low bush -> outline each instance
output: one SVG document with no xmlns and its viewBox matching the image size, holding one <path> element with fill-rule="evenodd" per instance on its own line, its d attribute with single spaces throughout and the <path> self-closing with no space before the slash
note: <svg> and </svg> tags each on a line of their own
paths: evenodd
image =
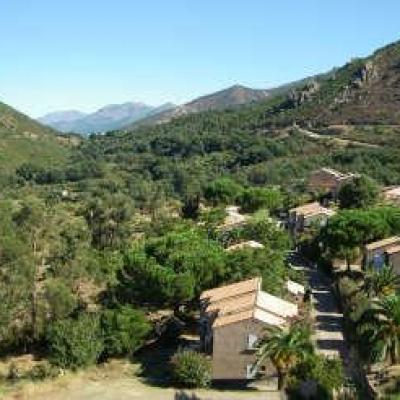
<svg viewBox="0 0 400 400">
<path fill-rule="evenodd" d="M 179 350 L 174 356 L 172 360 L 172 369 L 174 381 L 181 386 L 191 388 L 201 388 L 208 387 L 211 382 L 211 365 L 204 355 L 190 350 Z"/>
<path fill-rule="evenodd" d="M 47 337 L 50 352 L 49 357 L 52 364 L 64 368 L 76 369 L 80 367 L 88 366 L 96 363 L 103 351 L 104 346 L 100 328 L 99 318 L 94 315 L 84 314 L 76 319 L 66 319 L 57 321 L 52 324 L 48 330 Z"/>
<path fill-rule="evenodd" d="M 105 310 L 101 317 L 101 324 L 104 340 L 104 351 L 106 356 L 118 356 L 126 354 L 131 354 L 144 344 L 144 340 L 151 330 L 151 325 L 146 319 L 144 314 L 140 311 L 128 306 L 123 306 L 116 309 Z"/>
<path fill-rule="evenodd" d="M 334 392 L 341 388 L 344 383 L 344 374 L 342 365 L 342 361 L 338 358 L 329 358 L 315 354 L 304 361 L 291 371 L 290 378 L 290 391 L 292 395 L 292 398 L 301 398 L 300 393 L 300 388 L 302 383 L 310 380 L 315 382 L 317 394 L 315 398 L 322 399 L 333 399 Z"/>
<path fill-rule="evenodd" d="M 274 211 L 280 207 L 282 207 L 283 201 L 282 195 L 279 190 L 272 188 L 251 187 L 245 190 L 242 194 L 239 200 L 243 211 L 248 212 L 254 212 L 262 208 L 266 208 L 269 210 Z"/>
<path fill-rule="evenodd" d="M 7 376 L 6 375 L 7 380 L 14 381 L 16 381 L 23 378 L 23 373 L 13 361 L 9 366 Z"/>
<path fill-rule="evenodd" d="M 58 376 L 60 372 L 59 368 L 52 365 L 46 362 L 35 365 L 30 371 L 29 370 L 28 376 L 30 379 L 35 380 L 46 380 L 44 379 L 54 378 Z"/>
</svg>

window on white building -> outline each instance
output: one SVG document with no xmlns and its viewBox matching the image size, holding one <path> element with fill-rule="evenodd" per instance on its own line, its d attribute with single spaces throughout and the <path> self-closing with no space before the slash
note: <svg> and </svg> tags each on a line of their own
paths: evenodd
<svg viewBox="0 0 400 400">
<path fill-rule="evenodd" d="M 247 348 L 248 350 L 252 350 L 255 349 L 256 344 L 258 339 L 257 335 L 249 333 L 247 337 Z"/>
<path fill-rule="evenodd" d="M 257 371 L 256 367 L 252 364 L 248 364 L 247 366 L 246 373 L 246 378 L 249 379 L 254 379 L 256 377 Z"/>
</svg>

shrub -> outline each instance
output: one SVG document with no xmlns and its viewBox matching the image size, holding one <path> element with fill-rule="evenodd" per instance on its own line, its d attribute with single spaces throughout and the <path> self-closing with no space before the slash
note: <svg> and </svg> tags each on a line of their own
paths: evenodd
<svg viewBox="0 0 400 400">
<path fill-rule="evenodd" d="M 46 362 L 45 363 L 41 363 L 34 366 L 29 372 L 28 376 L 33 380 L 42 380 L 50 378 L 54 378 L 58 376 L 59 374 L 59 369 L 56 367 Z"/>
<path fill-rule="evenodd" d="M 371 206 L 376 203 L 379 193 L 379 189 L 376 182 L 365 176 L 360 176 L 347 183 L 342 186 L 338 194 L 339 203 L 341 208 L 365 208 Z"/>
<path fill-rule="evenodd" d="M 240 199 L 240 203 L 244 212 L 253 212 L 261 208 L 266 208 L 270 210 L 275 210 L 283 205 L 283 200 L 282 196 L 279 190 L 270 188 L 265 188 L 253 187 L 245 190 L 242 195 Z"/>
<path fill-rule="evenodd" d="M 15 362 L 12 362 L 9 366 L 7 375 L 7 379 L 12 381 L 16 381 L 23 378 L 23 374 L 21 370 L 18 367 Z"/>
<path fill-rule="evenodd" d="M 65 283 L 59 280 L 52 280 L 47 283 L 45 291 L 45 296 L 49 307 L 49 311 L 52 319 L 62 319 L 68 317 L 73 311 L 77 306 L 77 300 Z"/>
<path fill-rule="evenodd" d="M 50 360 L 52 364 L 65 368 L 77 369 L 76 368 L 88 366 L 97 362 L 103 350 L 103 341 L 101 335 L 100 326 L 98 317 L 93 315 L 84 314 L 76 319 L 68 319 L 60 320 L 52 324 L 48 330 L 47 337 L 50 353 Z"/>
<path fill-rule="evenodd" d="M 210 183 L 205 187 L 204 191 L 204 195 L 206 199 L 215 205 L 222 203 L 224 204 L 231 203 L 235 202 L 237 198 L 239 198 L 243 190 L 242 186 L 231 179 L 227 177 L 223 177 L 215 180 Z"/>
<path fill-rule="evenodd" d="M 318 357 L 315 366 L 313 370 L 313 376 L 322 390 L 330 394 L 335 390 L 340 388 L 344 382 L 344 376 L 342 364 L 342 361 L 338 358 Z"/>
<path fill-rule="evenodd" d="M 315 354 L 308 358 L 291 371 L 291 391 L 296 394 L 302 382 L 309 380 L 313 380 L 316 384 L 317 393 L 318 393 L 316 398 L 331 399 L 333 398 L 333 392 L 341 388 L 344 383 L 344 376 L 342 362 L 339 358 L 331 358 Z"/>
<path fill-rule="evenodd" d="M 104 340 L 104 351 L 107 356 L 115 356 L 127 354 L 131 354 L 144 344 L 144 341 L 151 329 L 151 325 L 146 319 L 143 313 L 128 306 L 124 306 L 119 308 L 111 310 L 105 310 L 101 318 L 101 324 Z"/>
<path fill-rule="evenodd" d="M 174 356 L 172 360 L 173 373 L 173 377 L 176 383 L 185 387 L 192 388 L 200 388 L 209 386 L 211 381 L 211 365 L 204 355 L 190 350 L 179 350 Z"/>
</svg>

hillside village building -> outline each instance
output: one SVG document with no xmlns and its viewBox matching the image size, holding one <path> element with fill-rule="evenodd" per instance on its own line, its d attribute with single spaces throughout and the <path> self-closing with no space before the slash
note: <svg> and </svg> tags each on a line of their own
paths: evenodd
<svg viewBox="0 0 400 400">
<path fill-rule="evenodd" d="M 400 186 L 396 186 L 394 187 L 386 188 L 383 192 L 383 197 L 386 201 L 398 204 L 400 204 Z"/>
<path fill-rule="evenodd" d="M 315 171 L 310 175 L 308 182 L 308 190 L 313 191 L 320 192 L 330 194 L 335 201 L 340 189 L 343 184 L 348 182 L 358 176 L 357 174 L 349 173 L 342 173 L 333 169 L 327 168 L 322 168 Z"/>
<path fill-rule="evenodd" d="M 334 215 L 335 215 L 335 211 L 330 209 L 323 206 L 317 202 L 312 202 L 289 210 L 288 223 L 288 227 L 293 233 L 297 233 L 302 232 L 306 229 L 316 224 L 320 227 L 326 225 L 328 219 Z"/>
<path fill-rule="evenodd" d="M 259 376 L 275 376 L 276 371 L 268 361 L 256 371 L 254 365 L 256 361 L 255 346 L 258 341 L 263 335 L 263 331 L 266 326 L 276 326 L 281 327 L 286 326 L 298 316 L 298 306 L 294 304 L 267 293 L 261 290 L 261 278 L 255 278 L 203 292 L 201 296 L 201 342 L 203 350 L 212 355 L 212 375 L 214 380 L 244 382 L 254 379 Z"/>
<path fill-rule="evenodd" d="M 384 265 L 388 265 L 392 266 L 395 272 L 400 276 L 400 237 L 396 236 L 391 237 L 365 245 L 363 263 L 365 268 L 370 267 L 380 270 Z"/>
</svg>

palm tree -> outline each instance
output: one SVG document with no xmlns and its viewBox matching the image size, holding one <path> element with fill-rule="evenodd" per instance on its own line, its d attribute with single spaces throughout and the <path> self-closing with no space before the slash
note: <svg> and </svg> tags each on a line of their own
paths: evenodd
<svg viewBox="0 0 400 400">
<path fill-rule="evenodd" d="M 265 329 L 265 335 L 260 341 L 257 346 L 257 358 L 256 367 L 262 364 L 268 359 L 272 362 L 276 369 L 278 374 L 278 389 L 282 391 L 285 389 L 287 377 L 290 370 L 309 356 L 314 353 L 314 347 L 311 338 L 311 333 L 309 328 L 300 323 L 296 323 L 285 329 L 274 327 L 269 327 Z"/>
<path fill-rule="evenodd" d="M 366 337 L 367 341 L 372 347 L 372 359 L 385 360 L 389 361 L 391 365 L 398 363 L 400 359 L 400 296 L 392 295 L 380 299 L 376 299 L 372 302 L 370 307 L 364 312 L 359 321 L 359 332 Z"/>
<path fill-rule="evenodd" d="M 375 297 L 382 297 L 392 295 L 394 295 L 400 287 L 400 277 L 396 274 L 391 266 L 385 266 L 379 271 L 372 269 L 368 271 L 365 278 L 364 289 L 370 298 Z"/>
</svg>

